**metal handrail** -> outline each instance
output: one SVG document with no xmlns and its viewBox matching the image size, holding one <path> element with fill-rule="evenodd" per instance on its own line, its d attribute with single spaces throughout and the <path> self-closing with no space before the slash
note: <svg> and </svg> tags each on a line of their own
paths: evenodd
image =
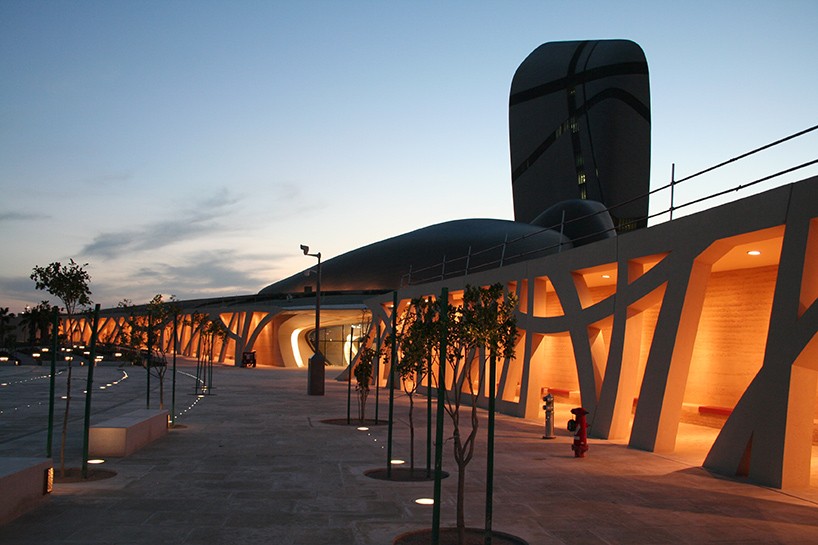
<svg viewBox="0 0 818 545">
<path fill-rule="evenodd" d="M 468 255 L 450 259 L 444 257 L 442 262 L 418 269 L 412 268 L 401 278 L 401 285 L 411 285 L 463 275 L 480 270 L 502 266 L 506 262 L 519 259 L 531 254 L 538 253 L 560 247 L 562 243 L 509 255 L 506 251 L 514 244 L 547 231 L 552 231 L 574 222 L 583 221 L 601 214 L 606 213 L 641 199 L 647 198 L 656 193 L 670 189 L 672 197 L 669 208 L 637 219 L 646 221 L 670 213 L 670 221 L 674 211 L 756 185 L 763 182 L 810 166 L 818 163 L 818 158 L 752 181 L 693 200 L 677 206 L 673 201 L 673 190 L 681 183 L 689 181 L 695 178 L 817 130 L 818 124 L 707 168 L 678 180 L 672 178 L 669 184 L 651 190 L 646 193 L 613 205 L 604 209 L 510 239 L 506 239 L 503 243 L 492 245 L 480 250 L 474 251 L 470 247 Z M 446 265 L 462 260 L 469 262 L 471 257 L 499 249 L 503 250 L 501 259 L 486 262 L 476 266 L 446 271 Z M 580 238 L 588 238 L 609 232 L 611 228 L 584 235 Z M 421 274 L 434 270 L 440 271 L 435 274 Z M 419 275 L 423 278 L 416 282 Z"/>
</svg>

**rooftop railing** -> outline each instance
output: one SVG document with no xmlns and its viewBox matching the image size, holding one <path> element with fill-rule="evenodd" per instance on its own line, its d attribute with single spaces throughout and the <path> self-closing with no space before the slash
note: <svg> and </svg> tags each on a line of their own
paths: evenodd
<svg viewBox="0 0 818 545">
<path fill-rule="evenodd" d="M 467 254 L 450 258 L 444 254 L 440 263 L 416 269 L 412 268 L 403 276 L 401 282 L 402 286 L 426 283 L 500 267 L 513 261 L 521 261 L 536 254 L 560 252 L 565 244 L 561 242 L 544 248 L 515 251 L 515 245 L 519 248 L 522 241 L 547 231 L 557 231 L 561 233 L 570 223 L 583 221 L 598 215 L 610 212 L 638 200 L 649 199 L 659 193 L 670 191 L 670 203 L 668 207 L 641 218 L 630 218 L 634 220 L 646 222 L 665 216 L 672 222 L 675 212 L 733 193 L 741 191 L 757 185 L 806 168 L 818 163 L 818 159 L 813 159 L 777 172 L 678 204 L 676 190 L 679 186 L 702 176 L 818 130 L 816 125 L 785 137 L 679 179 L 675 179 L 675 163 L 672 167 L 670 183 L 654 189 L 644 194 L 591 214 L 575 218 L 511 239 L 507 237 L 502 243 L 479 249 L 469 248 Z M 493 253 L 499 256 L 495 259 L 481 260 L 479 265 L 470 266 L 475 259 Z M 587 234 L 574 241 L 598 236 L 613 230 L 613 228 Z"/>
</svg>

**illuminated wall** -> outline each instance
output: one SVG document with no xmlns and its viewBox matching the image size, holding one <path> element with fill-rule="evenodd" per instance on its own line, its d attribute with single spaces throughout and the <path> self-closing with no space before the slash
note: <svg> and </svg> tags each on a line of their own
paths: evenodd
<svg viewBox="0 0 818 545">
<path fill-rule="evenodd" d="M 519 297 L 518 323 L 522 334 L 515 359 L 500 366 L 498 411 L 532 419 L 541 414 L 541 394 L 547 389 L 580 403 L 592 413 L 592 437 L 626 439 L 631 447 L 652 451 L 673 451 L 683 408 L 711 407 L 729 414 L 705 461 L 705 468 L 730 475 L 743 474 L 758 482 L 777 487 L 808 485 L 818 380 L 818 180 L 813 178 L 683 218 L 539 259 L 457 279 L 400 289 L 400 301 L 438 293 L 445 285 L 455 297 L 464 286 L 502 282 Z M 391 309 L 385 295 L 369 302 L 375 316 L 388 331 Z"/>
<path fill-rule="evenodd" d="M 485 285 L 500 282 L 519 296 L 518 322 L 521 332 L 515 359 L 500 363 L 497 409 L 506 414 L 535 419 L 540 415 L 543 390 L 549 389 L 591 411 L 592 436 L 604 439 L 626 439 L 631 447 L 658 452 L 674 451 L 682 411 L 711 406 L 729 414 L 703 465 L 726 475 L 745 474 L 757 482 L 776 487 L 808 485 L 818 379 L 818 178 L 812 178 L 686 217 L 558 253 L 475 274 L 403 288 L 399 292 L 398 313 L 412 298 L 438 294 L 445 285 L 455 303 L 466 285 Z M 215 347 L 219 361 L 238 363 L 244 350 L 256 350 L 259 365 L 302 367 L 312 352 L 305 338 L 314 325 L 314 311 L 309 303 L 275 304 L 250 297 L 240 303 L 198 301 L 184 312 L 206 312 L 229 328 L 228 338 Z M 390 294 L 367 299 L 373 323 L 369 338 L 389 333 L 393 308 Z M 322 325 L 359 324 L 363 305 L 322 305 Z M 196 356 L 202 332 L 186 322 L 177 331 L 182 354 Z M 112 336 L 125 320 L 116 308 L 105 312 L 99 329 Z M 378 374 L 383 386 L 389 371 L 382 362 Z M 77 324 L 87 342 L 88 324 Z"/>
</svg>

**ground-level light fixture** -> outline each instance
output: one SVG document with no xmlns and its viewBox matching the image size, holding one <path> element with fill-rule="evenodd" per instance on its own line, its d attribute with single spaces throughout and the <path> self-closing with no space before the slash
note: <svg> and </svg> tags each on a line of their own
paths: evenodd
<svg viewBox="0 0 818 545">
<path fill-rule="evenodd" d="M 49 493 L 53 492 L 54 478 L 54 468 L 50 467 L 45 470 L 44 479 L 44 493 L 48 494 Z"/>
</svg>

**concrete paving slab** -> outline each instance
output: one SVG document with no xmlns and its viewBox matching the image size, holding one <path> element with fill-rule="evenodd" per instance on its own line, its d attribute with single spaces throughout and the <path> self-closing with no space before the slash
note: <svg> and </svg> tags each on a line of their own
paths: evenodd
<svg viewBox="0 0 818 545">
<path fill-rule="evenodd" d="M 327 424 L 321 421 L 346 417 L 347 384 L 327 380 L 325 397 L 306 396 L 307 374 L 299 370 L 221 367 L 214 368 L 215 396 L 194 397 L 192 379 L 180 375 L 176 409 L 180 426 L 169 431 L 168 435 L 125 458 L 107 460 L 102 467 L 117 472 L 114 478 L 82 483 L 57 483 L 48 502 L 0 528 L 0 544 L 181 544 L 388 545 L 400 533 L 431 526 L 432 507 L 413 503 L 416 498 L 433 496 L 432 482 L 392 482 L 365 477 L 364 471 L 386 467 L 387 426 L 372 426 L 362 432 L 353 426 Z M 706 452 L 706 439 L 682 441 L 676 453 L 660 455 L 629 449 L 621 442 L 591 441 L 587 458 L 575 459 L 570 449 L 571 437 L 560 422 L 556 440 L 542 440 L 542 422 L 532 422 L 498 415 L 494 489 L 494 529 L 525 538 L 531 545 L 669 543 L 818 543 L 818 503 L 814 489 L 783 492 L 713 475 L 697 467 Z M 48 380 L 29 380 L 42 369 L 17 369 L 11 377 L 0 367 L 0 382 L 18 381 L 0 391 L 0 455 L 42 456 L 45 444 L 42 402 L 48 390 Z M 144 369 L 128 368 L 128 380 L 94 395 L 94 422 L 145 406 Z M 468 470 L 467 525 L 483 525 L 485 482 L 485 424 L 483 420 L 476 456 Z M 409 460 L 408 403 L 398 394 L 393 448 L 395 457 Z M 442 515 L 444 526 L 455 523 L 455 476 L 443 481 Z M 416 427 L 415 455 L 419 465 L 425 464 L 425 414 Z M 69 465 L 78 465 L 81 443 L 72 435 L 68 450 Z M 447 441 L 443 469 L 455 472 Z M 381 391 L 379 417 L 387 417 L 387 397 Z M 122 377 L 122 370 L 107 368 L 112 378 Z M 374 399 L 370 398 L 368 416 L 374 417 Z M 71 417 L 81 419 L 81 402 Z M 713 429 L 702 429 L 702 436 L 713 436 Z M 82 432 L 72 419 L 73 435 Z M 188 363 L 179 368 L 192 374 Z"/>
</svg>

